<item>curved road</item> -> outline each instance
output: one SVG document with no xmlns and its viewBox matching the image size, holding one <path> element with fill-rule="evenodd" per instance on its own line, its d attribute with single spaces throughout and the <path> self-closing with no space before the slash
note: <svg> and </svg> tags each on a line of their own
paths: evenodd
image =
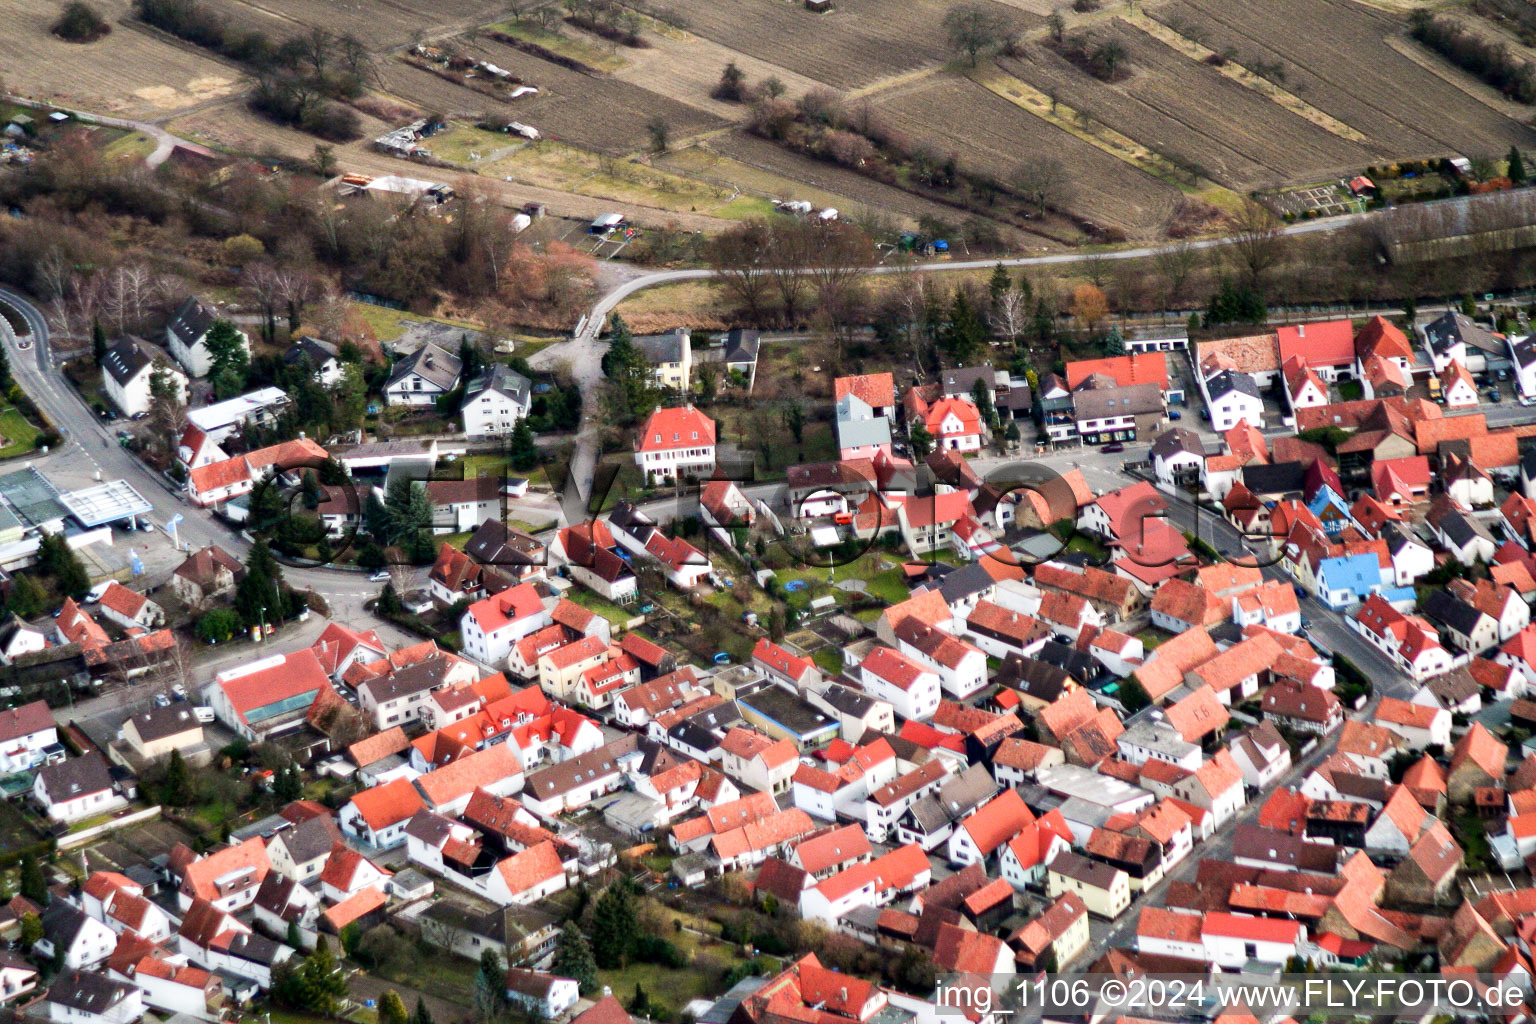
<svg viewBox="0 0 1536 1024">
<path fill-rule="evenodd" d="M 28 298 L 8 288 L 0 287 L 0 299 L 19 312 L 30 328 L 31 347 L 24 350 L 6 319 L 0 317 L 0 336 L 15 379 L 66 439 L 58 450 L 38 457 L 44 463 L 72 451 L 71 458 L 87 460 L 102 480 L 125 479 L 155 508 L 151 518 L 161 527 L 176 513 L 184 515 L 178 529 L 179 540 L 194 550 L 215 543 L 242 559 L 250 545 L 234 530 L 208 512 L 186 502 L 183 495 L 117 442 L 113 426 L 104 423 L 63 378 L 52 352 L 49 329 L 45 318 Z M 376 595 L 378 588 L 357 571 L 332 568 L 284 567 L 285 578 L 298 589 L 311 589 L 326 597 L 336 618 L 361 611 L 362 601 Z M 163 532 L 142 535 L 142 543 L 161 545 L 170 542 Z M 409 572 L 410 586 L 420 586 L 421 569 Z"/>
<path fill-rule="evenodd" d="M 612 311 L 625 299 L 642 290 L 662 285 L 717 277 L 712 269 L 659 270 L 635 276 L 614 286 L 598 298 L 570 340 L 546 347 L 529 360 L 535 368 L 552 369 L 561 364 L 568 366 L 580 385 L 583 399 L 583 416 L 572 458 L 563 501 L 568 520 L 580 517 L 597 465 L 598 434 L 604 418 L 598 414 L 598 399 L 602 379 L 600 361 L 604 346 L 597 338 Z M 1001 263 L 1005 268 L 1062 265 L 1084 261 L 1090 254 L 1070 252 L 1038 256 L 937 261 L 900 266 L 883 265 L 870 268 L 872 274 L 889 274 L 907 271 L 930 272 L 989 269 Z M 1092 255 L 1114 261 L 1151 257 L 1182 244 L 1192 251 L 1205 251 L 1233 245 L 1237 238 L 1223 237 L 1183 243 L 1172 243 L 1103 251 Z M 1296 236 L 1347 229 L 1373 215 L 1371 211 L 1322 220 L 1306 221 L 1280 227 L 1279 235 Z"/>
</svg>

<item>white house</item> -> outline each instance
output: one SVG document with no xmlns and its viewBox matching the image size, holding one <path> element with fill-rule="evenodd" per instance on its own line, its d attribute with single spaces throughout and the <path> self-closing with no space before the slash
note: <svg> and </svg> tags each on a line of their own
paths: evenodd
<svg viewBox="0 0 1536 1024">
<path fill-rule="evenodd" d="M 527 417 L 531 409 L 532 399 L 531 381 L 504 364 L 495 362 L 466 386 L 460 412 L 464 431 L 469 438 L 477 438 L 509 435 L 519 421 Z"/>
<path fill-rule="evenodd" d="M 207 337 L 217 318 L 196 297 L 188 296 L 173 314 L 166 327 L 166 343 L 171 354 L 191 376 L 199 378 L 206 376 L 211 368 L 211 355 L 206 344 Z M 249 356 L 249 339 L 245 332 L 237 330 L 242 346 Z"/>
<path fill-rule="evenodd" d="M 136 985 L 113 980 L 104 973 L 72 970 L 63 971 L 50 985 L 46 999 L 46 1018 L 56 1024 L 128 1024 L 141 1018 L 145 1012 L 141 990 Z"/>
<path fill-rule="evenodd" d="M 65 752 L 58 742 L 56 723 L 46 703 L 39 700 L 17 707 L 0 710 L 0 775 L 8 775 L 28 770 L 42 764 L 52 752 L 58 757 L 65 757 Z"/>
<path fill-rule="evenodd" d="M 462 364 L 457 356 L 428 341 L 414 352 L 396 362 L 384 387 L 387 405 L 430 406 L 459 386 Z"/>
<path fill-rule="evenodd" d="M 103 387 L 107 396 L 124 415 L 133 416 L 148 412 L 151 400 L 150 386 L 156 360 L 161 359 L 167 372 L 178 388 L 180 400 L 184 403 L 187 395 L 187 377 L 172 366 L 141 340 L 130 336 L 126 336 L 105 352 L 101 362 Z"/>
<path fill-rule="evenodd" d="M 62 899 L 55 899 L 42 914 L 43 936 L 35 946 L 37 954 L 51 959 L 58 957 L 66 968 L 89 968 L 98 965 L 112 953 L 118 941 L 118 934 L 101 921 L 88 915 L 78 907 Z"/>
<path fill-rule="evenodd" d="M 656 409 L 638 433 L 635 443 L 635 463 L 648 480 L 662 481 L 686 477 L 707 477 L 713 473 L 716 460 L 716 426 L 714 421 L 691 405 Z"/>
<path fill-rule="evenodd" d="M 70 823 L 124 806 L 126 802 L 116 791 L 106 762 L 100 755 L 93 753 L 45 766 L 37 771 L 32 790 L 32 796 L 37 805 L 53 820 Z"/>
<path fill-rule="evenodd" d="M 1263 428 L 1263 401 L 1258 388 L 1251 375 L 1233 370 L 1223 370 L 1205 381 L 1202 386 L 1206 394 L 1213 429 L 1223 433 L 1240 423 L 1245 423 L 1257 429 Z"/>
<path fill-rule="evenodd" d="M 572 979 L 554 976 L 540 972 L 519 968 L 510 968 L 506 975 L 506 994 L 509 1001 L 531 1012 L 536 1020 L 555 1021 L 577 1004 L 580 995 L 578 982 Z"/>
<path fill-rule="evenodd" d="M 891 648 L 879 646 L 869 652 L 858 665 L 859 677 L 864 691 L 892 705 L 895 712 L 903 719 L 921 721 L 931 718 L 937 708 L 941 695 L 941 678 L 933 668 Z"/>
<path fill-rule="evenodd" d="M 1203 958 L 1221 968 L 1240 968 L 1251 961 L 1280 965 L 1301 954 L 1306 938 L 1306 928 L 1300 922 L 1275 918 L 1259 917 L 1214 911 L 1205 914 L 1200 933 L 1205 953 Z"/>
<path fill-rule="evenodd" d="M 460 621 L 465 654 L 482 664 L 494 667 L 504 665 L 516 642 L 553 622 L 533 584 L 524 583 L 471 604 Z"/>
</svg>

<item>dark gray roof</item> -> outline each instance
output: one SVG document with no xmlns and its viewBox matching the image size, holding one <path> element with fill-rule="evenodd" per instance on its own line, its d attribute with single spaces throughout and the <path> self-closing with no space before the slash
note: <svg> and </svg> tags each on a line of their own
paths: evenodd
<svg viewBox="0 0 1536 1024">
<path fill-rule="evenodd" d="M 215 319 L 214 314 L 209 310 L 194 296 L 189 296 L 177 308 L 167 325 L 167 329 L 188 347 L 195 345 L 208 331 Z"/>
<path fill-rule="evenodd" d="M 967 598 L 995 589 L 996 581 L 981 562 L 971 562 L 945 576 L 940 583 L 939 590 L 946 604 L 953 605 Z"/>
<path fill-rule="evenodd" d="M 466 402 L 487 391 L 497 391 L 521 405 L 527 404 L 531 387 L 529 379 L 504 364 L 496 363 L 490 365 L 484 372 L 466 385 L 464 398 Z"/>
<path fill-rule="evenodd" d="M 826 703 L 841 713 L 862 719 L 877 702 L 876 698 L 851 688 L 834 683 L 829 685 L 820 695 Z"/>
<path fill-rule="evenodd" d="M 681 328 L 666 334 L 634 337 L 633 346 L 653 364 L 672 363 L 681 362 L 686 347 L 692 343 L 689 332 Z"/>
<path fill-rule="evenodd" d="M 326 816 L 316 816 L 278 834 L 272 841 L 281 841 L 295 864 L 304 864 L 328 855 L 336 841 L 341 839 L 333 818 Z"/>
<path fill-rule="evenodd" d="M 432 690 L 445 685 L 447 674 L 457 662 L 441 654 L 397 670 L 386 676 L 369 679 L 362 684 L 361 689 L 366 689 L 379 705 L 402 696 Z"/>
<path fill-rule="evenodd" d="M 38 771 L 38 775 L 51 799 L 58 801 L 74 799 L 84 795 L 112 789 L 112 781 L 106 761 L 98 754 L 87 754 L 58 763 L 46 765 Z"/>
<path fill-rule="evenodd" d="M 948 780 L 935 792 L 927 795 L 915 803 L 909 811 L 911 822 L 924 832 L 931 834 L 946 825 L 959 820 L 987 801 L 998 792 L 999 787 L 985 765 L 975 764 Z"/>
<path fill-rule="evenodd" d="M 429 340 L 410 355 L 396 362 L 386 384 L 386 388 L 414 373 L 445 391 L 450 391 L 456 386 L 462 367 L 460 359 Z"/>
<path fill-rule="evenodd" d="M 1465 636 L 1470 635 L 1484 614 L 1481 610 L 1459 598 L 1445 589 L 1435 589 L 1424 602 L 1424 612 L 1430 619 L 1443 624 L 1455 632 Z"/>
<path fill-rule="evenodd" d="M 1536 363 L 1536 336 L 1530 336 L 1512 344 L 1511 349 L 1514 362 L 1523 367 Z"/>
<path fill-rule="evenodd" d="M 137 990 L 136 986 L 112 980 L 102 973 L 73 970 L 66 970 L 59 974 L 48 989 L 48 1000 L 59 1005 L 98 1016 L 107 1014 L 110 1010 Z"/>
<path fill-rule="evenodd" d="M 190 707 L 186 702 L 178 702 L 162 708 L 158 708 L 133 716 L 132 720 L 140 738 L 146 742 L 176 735 L 201 727 Z"/>
<path fill-rule="evenodd" d="M 1487 353 L 1503 356 L 1506 350 L 1503 342 L 1470 318 L 1459 312 L 1449 311 L 1423 327 L 1425 341 L 1433 353 L 1443 354 L 1459 342 Z"/>
<path fill-rule="evenodd" d="M 1241 470 L 1243 484 L 1257 495 L 1284 494 L 1303 491 L 1305 483 L 1306 466 L 1299 461 L 1274 464 L 1247 464 Z"/>
<path fill-rule="evenodd" d="M 1239 371 L 1223 370 L 1206 381 L 1207 388 L 1213 400 L 1229 393 L 1236 392 L 1256 398 L 1260 398 L 1260 392 L 1252 377 Z"/>
<path fill-rule="evenodd" d="M 597 777 L 619 772 L 618 759 L 640 750 L 640 737 L 630 734 L 604 746 L 542 769 L 526 777 L 525 790 L 537 799 L 546 799 L 553 795 L 564 794 L 578 785 Z"/>
<path fill-rule="evenodd" d="M 1435 523 L 1448 539 L 1459 548 L 1479 537 L 1489 540 L 1493 539 L 1487 528 L 1480 522 L 1453 508 L 1449 508 Z"/>
<path fill-rule="evenodd" d="M 1186 452 L 1203 458 L 1205 454 L 1204 446 L 1198 434 L 1188 428 L 1174 427 L 1159 435 L 1154 441 L 1150 451 L 1150 457 L 1166 459 L 1179 452 Z"/>
<path fill-rule="evenodd" d="M 1094 887 L 1107 890 L 1112 884 L 1118 869 L 1106 864 L 1090 860 L 1080 855 L 1069 852 L 1062 852 L 1050 863 L 1050 870 Z"/>
<path fill-rule="evenodd" d="M 971 367 L 959 367 L 943 371 L 941 378 L 943 394 L 947 396 L 968 397 L 972 394 L 976 380 L 984 381 L 989 393 L 996 391 L 996 371 L 989 363 Z"/>
<path fill-rule="evenodd" d="M 498 520 L 489 519 L 480 525 L 464 546 L 464 552 L 475 561 L 485 565 L 500 566 L 523 566 L 542 565 L 546 563 L 545 546 L 533 537 Z"/>
<path fill-rule="evenodd" d="M 608 515 L 609 524 L 613 528 L 621 530 L 631 535 L 641 544 L 645 544 L 657 528 L 653 520 L 631 503 L 626 501 L 619 501 Z"/>
<path fill-rule="evenodd" d="M 1165 407 L 1162 388 L 1154 382 L 1126 387 L 1081 387 L 1072 395 L 1074 414 L 1079 419 L 1101 419 L 1131 415 L 1140 415 L 1162 411 Z"/>
<path fill-rule="evenodd" d="M 749 694 L 737 696 L 737 703 L 746 705 L 770 720 L 799 735 L 807 735 L 834 725 L 834 721 L 823 712 L 795 694 L 779 686 L 767 686 Z"/>
<path fill-rule="evenodd" d="M 1404 547 L 1411 543 L 1423 544 L 1409 529 L 1399 522 L 1390 520 L 1383 523 L 1379 532 L 1379 538 L 1386 542 L 1389 552 L 1394 555 L 1398 554 Z"/>
<path fill-rule="evenodd" d="M 1071 674 L 1061 667 L 1036 658 L 1009 652 L 996 678 L 1000 684 L 1024 691 L 1034 698 L 1052 703 L 1063 694 L 1072 680 Z"/>
<path fill-rule="evenodd" d="M 1036 654 L 1035 658 L 1062 669 L 1084 684 L 1101 673 L 1102 668 L 1097 660 L 1088 654 L 1055 640 L 1047 640 Z"/>
<path fill-rule="evenodd" d="M 724 351 L 721 360 L 727 364 L 740 363 L 755 363 L 758 357 L 761 345 L 759 332 L 755 330 L 735 328 L 726 333 L 724 340 Z"/>
<path fill-rule="evenodd" d="M 283 355 L 284 363 L 295 364 L 307 357 L 313 367 L 317 369 L 323 366 L 327 361 L 338 357 L 338 348 L 330 343 L 306 335 L 290 345 Z"/>
<path fill-rule="evenodd" d="M 231 955 L 252 963 L 270 966 L 276 963 L 279 955 L 288 946 L 254 933 L 241 933 L 236 935 L 229 941 L 228 948 Z"/>
<path fill-rule="evenodd" d="M 45 937 L 56 949 L 62 946 L 66 949 L 72 945 L 81 930 L 90 919 L 83 910 L 56 897 L 39 916 Z"/>
<path fill-rule="evenodd" d="M 104 353 L 101 364 L 104 370 L 120 385 L 125 385 L 135 378 L 147 367 L 151 365 L 156 357 L 156 353 L 142 340 L 132 336 L 125 336 Z"/>
</svg>

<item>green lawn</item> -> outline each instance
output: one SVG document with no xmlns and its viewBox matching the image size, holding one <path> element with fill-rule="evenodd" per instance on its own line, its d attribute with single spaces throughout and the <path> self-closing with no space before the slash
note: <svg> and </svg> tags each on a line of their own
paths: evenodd
<svg viewBox="0 0 1536 1024">
<path fill-rule="evenodd" d="M 1075 533 L 1066 545 L 1065 551 L 1080 553 L 1098 559 L 1106 558 L 1108 553 L 1104 545 L 1092 537 L 1082 533 Z"/>
<path fill-rule="evenodd" d="M 358 316 L 369 326 L 378 342 L 387 342 L 397 339 L 405 333 L 408 321 L 432 321 L 472 330 L 480 330 L 479 326 L 463 321 L 422 315 L 363 302 L 353 302 L 353 307 Z"/>
<path fill-rule="evenodd" d="M 627 610 L 609 601 L 592 591 L 578 585 L 569 589 L 565 596 L 580 606 L 600 615 L 616 626 L 620 626 L 638 614 L 636 607 Z"/>
<path fill-rule="evenodd" d="M 1363 387 L 1361 383 L 1357 381 L 1343 381 L 1338 384 L 1341 399 L 1345 401 L 1360 400 L 1363 396 Z"/>
<path fill-rule="evenodd" d="M 28 421 L 17 408 L 8 406 L 0 414 L 0 438 L 3 438 L 4 446 L 0 448 L 0 458 L 8 458 L 34 451 L 37 436 L 41 432 L 38 427 Z"/>
<path fill-rule="evenodd" d="M 832 676 L 837 676 L 842 673 L 844 665 L 844 658 L 841 649 L 828 647 L 815 651 L 813 655 L 814 663 L 825 672 Z"/>
<path fill-rule="evenodd" d="M 509 477 L 519 477 L 528 479 L 531 487 L 549 487 L 550 484 L 543 465 L 531 470 L 521 471 L 512 469 L 507 458 L 497 454 L 468 454 L 456 460 L 462 471 L 462 479 L 474 479 L 484 476 Z"/>
<path fill-rule="evenodd" d="M 1149 628 L 1136 633 L 1137 638 L 1142 640 L 1145 650 L 1150 652 L 1169 638 L 1161 630 Z"/>
</svg>

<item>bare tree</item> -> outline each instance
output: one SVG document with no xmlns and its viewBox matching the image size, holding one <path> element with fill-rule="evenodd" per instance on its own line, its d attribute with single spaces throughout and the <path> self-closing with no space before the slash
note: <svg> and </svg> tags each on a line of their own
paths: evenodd
<svg viewBox="0 0 1536 1024">
<path fill-rule="evenodd" d="M 1174 308 L 1181 296 L 1196 263 L 1196 253 L 1188 239 L 1179 239 L 1171 242 L 1159 249 L 1155 255 L 1154 260 L 1163 279 L 1164 287 L 1164 310 Z"/>
<path fill-rule="evenodd" d="M 762 324 L 771 282 L 760 261 L 765 251 L 770 230 L 767 222 L 760 219 L 751 219 L 728 231 L 717 234 L 707 243 L 706 258 L 728 294 L 742 309 L 751 323 Z"/>
<path fill-rule="evenodd" d="M 1280 261 L 1283 253 L 1283 237 L 1280 233 L 1280 221 L 1268 207 L 1252 198 L 1245 198 L 1233 219 L 1234 229 L 1228 249 L 1247 286 L 1256 293 L 1261 291 L 1262 277 Z"/>
<path fill-rule="evenodd" d="M 1047 209 L 1059 207 L 1069 200 L 1071 195 L 1071 177 L 1064 163 L 1059 158 L 1048 156 L 1033 156 L 1020 163 L 1011 176 L 1011 183 L 1014 191 L 1035 207 L 1036 216 L 1043 217 Z"/>
<path fill-rule="evenodd" d="M 1027 329 L 1031 315 L 1030 303 L 1024 293 L 1018 287 L 1010 287 L 999 295 L 989 316 L 989 320 L 994 332 L 1015 344 Z"/>
</svg>

